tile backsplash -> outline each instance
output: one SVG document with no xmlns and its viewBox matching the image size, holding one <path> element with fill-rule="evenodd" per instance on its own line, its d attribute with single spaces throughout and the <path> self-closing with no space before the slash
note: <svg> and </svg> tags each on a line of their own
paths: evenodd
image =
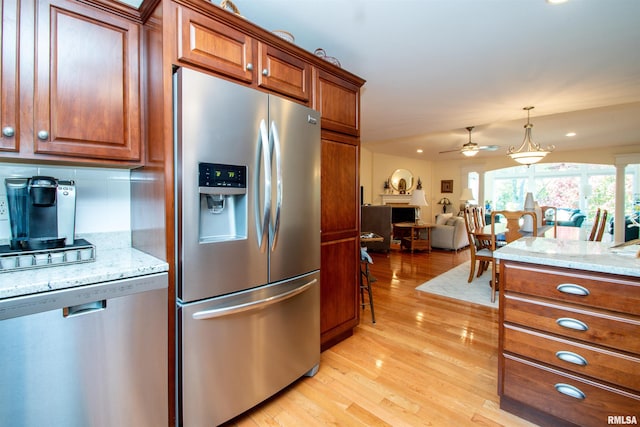
<svg viewBox="0 0 640 427">
<path fill-rule="evenodd" d="M 25 164 L 0 163 L 0 197 L 6 200 L 5 177 L 29 177 L 38 175 L 49 176 L 59 179 L 74 180 L 76 184 L 77 197 L 76 204 L 76 219 L 75 230 L 76 234 L 98 233 L 130 230 L 130 171 L 126 169 L 52 166 Z M 0 220 L 0 239 L 10 239 L 9 221 Z"/>
</svg>

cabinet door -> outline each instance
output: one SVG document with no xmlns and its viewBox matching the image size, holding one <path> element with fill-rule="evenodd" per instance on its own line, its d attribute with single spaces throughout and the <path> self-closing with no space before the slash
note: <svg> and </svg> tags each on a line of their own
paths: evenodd
<svg viewBox="0 0 640 427">
<path fill-rule="evenodd" d="M 253 82 L 253 43 L 251 38 L 245 34 L 229 27 L 218 21 L 205 17 L 198 13 L 183 7 L 178 7 L 177 11 L 178 15 L 177 20 L 178 25 L 177 34 L 177 60 L 203 67 L 223 74 L 229 77 L 247 82 Z"/>
<path fill-rule="evenodd" d="M 358 301 L 357 297 L 359 274 L 359 210 L 358 151 L 357 140 L 349 137 L 335 138 L 341 141 L 322 138 L 321 186 L 321 315 L 322 344 L 324 348 L 349 335 L 359 320 Z"/>
<path fill-rule="evenodd" d="M 3 0 L 0 3 L 0 14 L 2 21 L 0 32 L 0 125 L 2 129 L 0 136 L 0 150 L 18 151 L 18 119 L 19 115 L 17 79 L 18 29 L 18 1 L 11 0 L 7 1 Z"/>
<path fill-rule="evenodd" d="M 259 65 L 258 86 L 307 102 L 309 101 L 311 66 L 307 63 L 276 48 L 262 43 L 258 43 L 259 61 Z"/>
<path fill-rule="evenodd" d="M 322 70 L 316 69 L 315 86 L 314 109 L 320 111 L 322 116 L 322 128 L 352 135 L 358 136 L 360 131 L 360 113 L 359 109 L 360 105 L 359 87 Z"/>
<path fill-rule="evenodd" d="M 320 319 L 321 337 L 321 342 L 323 350 L 347 336 L 351 335 L 351 331 L 359 323 L 358 294 L 358 287 L 359 261 L 356 256 L 358 249 L 358 238 L 346 239 L 321 243 L 321 295 L 320 299 L 321 315 Z"/>
<path fill-rule="evenodd" d="M 66 0 L 40 0 L 36 16 L 36 48 L 34 90 L 34 151 L 40 153 L 120 160 L 138 160 L 140 156 L 140 110 L 139 63 L 140 59 L 139 26 L 124 19 L 78 3 Z"/>
</svg>

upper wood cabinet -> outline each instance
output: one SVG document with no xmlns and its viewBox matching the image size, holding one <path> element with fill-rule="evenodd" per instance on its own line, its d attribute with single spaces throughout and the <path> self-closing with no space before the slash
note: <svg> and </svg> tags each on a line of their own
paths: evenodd
<svg viewBox="0 0 640 427">
<path fill-rule="evenodd" d="M 272 46 L 262 43 L 258 43 L 259 72 L 258 77 L 258 85 L 266 89 L 284 94 L 305 102 L 309 101 L 310 97 L 311 69 L 310 64 L 304 61 L 286 53 Z"/>
<path fill-rule="evenodd" d="M 223 74 L 232 78 L 249 83 L 253 81 L 254 64 L 253 59 L 253 41 L 249 36 L 226 25 L 182 6 L 177 6 L 177 57 L 178 61 L 200 66 Z"/>
<path fill-rule="evenodd" d="M 201 67 L 239 81 L 293 98 L 307 105 L 310 101 L 311 81 L 311 65 L 303 60 L 272 46 L 250 37 L 247 33 L 234 28 L 222 22 L 182 6 L 177 6 L 177 61 Z"/>
<path fill-rule="evenodd" d="M 33 131 L 34 152 L 77 157 L 122 160 L 140 160 L 141 149 L 140 76 L 140 44 L 139 25 L 122 18 L 76 2 L 67 0 L 39 0 L 37 4 L 36 21 Z"/>
<path fill-rule="evenodd" d="M 2 27 L 0 31 L 0 123 L 1 128 L 0 139 L 0 150 L 9 150 L 14 151 L 18 150 L 19 115 L 17 67 L 19 6 L 19 1 L 11 0 L 1 0 L 0 5 L 0 14 L 2 21 Z"/>
<path fill-rule="evenodd" d="M 322 128 L 356 136 L 359 136 L 360 130 L 360 85 L 355 84 L 340 78 L 321 69 L 316 69 L 314 81 L 315 81 L 315 88 L 313 108 L 321 112 Z"/>
</svg>

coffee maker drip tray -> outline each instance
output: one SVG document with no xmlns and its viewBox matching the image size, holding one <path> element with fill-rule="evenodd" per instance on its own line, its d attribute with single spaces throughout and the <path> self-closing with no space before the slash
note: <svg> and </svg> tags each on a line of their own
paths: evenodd
<svg viewBox="0 0 640 427">
<path fill-rule="evenodd" d="M 47 248 L 43 247 L 38 250 L 32 243 L 29 250 L 12 249 L 10 245 L 0 245 L 0 273 L 34 268 L 60 266 L 65 264 L 91 262 L 95 261 L 96 251 L 95 246 L 84 239 L 76 239 L 74 244 L 57 248 Z M 44 242 L 45 246 L 52 244 L 49 242 Z"/>
</svg>

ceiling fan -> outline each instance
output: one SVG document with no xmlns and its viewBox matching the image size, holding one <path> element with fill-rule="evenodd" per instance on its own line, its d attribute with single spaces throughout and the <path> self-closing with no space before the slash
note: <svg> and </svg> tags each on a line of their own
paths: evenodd
<svg viewBox="0 0 640 427">
<path fill-rule="evenodd" d="M 471 141 L 471 132 L 475 127 L 471 126 L 466 128 L 469 133 L 469 141 L 463 145 L 461 149 L 455 150 L 441 151 L 440 154 L 459 151 L 459 152 L 468 157 L 474 156 L 480 151 L 496 151 L 500 146 L 494 145 L 481 146 Z"/>
</svg>

